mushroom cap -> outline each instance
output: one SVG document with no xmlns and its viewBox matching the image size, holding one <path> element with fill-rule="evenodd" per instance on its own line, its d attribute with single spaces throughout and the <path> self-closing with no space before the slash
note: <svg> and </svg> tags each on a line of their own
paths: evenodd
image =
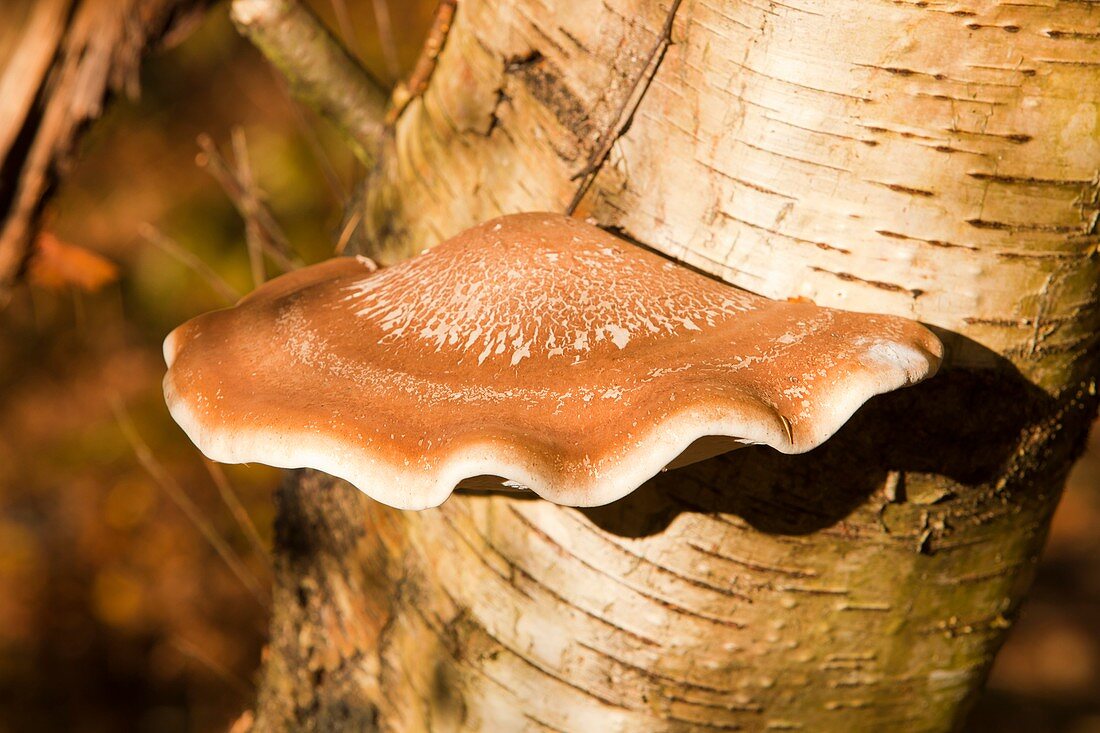
<svg viewBox="0 0 1100 733">
<path fill-rule="evenodd" d="M 233 307 L 199 316 L 173 331 L 165 340 L 165 396 L 172 415 L 206 456 L 225 463 L 259 462 L 281 467 L 312 467 L 345 479 L 379 501 L 406 510 L 437 506 L 459 485 L 520 485 L 553 502 L 577 506 L 605 505 L 629 493 L 659 471 L 745 445 L 765 444 L 785 453 L 806 452 L 831 436 L 867 398 L 930 377 L 940 362 L 942 347 L 936 336 L 917 323 L 897 317 L 851 313 L 798 302 L 776 302 L 718 282 L 576 219 L 546 212 L 506 216 L 474 227 L 409 261 L 377 272 L 366 258 L 339 258 L 293 272 L 261 286 Z"/>
</svg>

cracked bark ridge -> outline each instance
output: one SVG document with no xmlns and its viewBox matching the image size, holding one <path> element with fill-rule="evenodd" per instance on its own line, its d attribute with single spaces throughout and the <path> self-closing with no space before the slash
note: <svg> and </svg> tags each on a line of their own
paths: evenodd
<svg viewBox="0 0 1100 733">
<path fill-rule="evenodd" d="M 138 92 L 140 63 L 145 52 L 159 44 L 176 40 L 202 15 L 207 0 L 125 0 L 119 3 L 96 0 L 15 0 L 0 8 L 0 41 L 7 34 L 9 43 L 0 44 L 0 93 L 4 100 L 4 114 L 0 121 L 0 304 L 4 303 L 26 262 L 48 192 L 66 169 L 85 124 L 99 117 L 110 95 L 123 92 L 135 97 Z"/>
</svg>

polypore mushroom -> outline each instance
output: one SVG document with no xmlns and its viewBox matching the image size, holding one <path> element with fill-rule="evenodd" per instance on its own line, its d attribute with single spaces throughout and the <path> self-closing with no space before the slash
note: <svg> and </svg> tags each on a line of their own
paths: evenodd
<svg viewBox="0 0 1100 733">
<path fill-rule="evenodd" d="M 939 364 L 942 344 L 926 328 L 902 318 L 839 311 L 799 302 L 776 302 L 716 281 L 573 218 L 540 213 L 506 216 L 472 228 L 407 262 L 378 272 L 365 258 L 339 258 L 277 278 L 228 309 L 199 316 L 173 331 L 165 341 L 167 403 L 174 418 L 207 456 L 220 462 L 260 462 L 280 467 L 313 467 L 347 480 L 374 498 L 397 508 L 435 507 L 467 480 L 525 487 L 554 502 L 577 506 L 603 505 L 626 495 L 661 470 L 743 446 L 763 443 L 788 454 L 807 451 L 830 437 L 867 398 L 931 376 Z"/>
</svg>

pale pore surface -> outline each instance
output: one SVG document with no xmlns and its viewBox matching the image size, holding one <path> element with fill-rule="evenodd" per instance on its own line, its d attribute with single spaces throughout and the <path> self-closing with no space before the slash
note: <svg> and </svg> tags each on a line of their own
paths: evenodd
<svg viewBox="0 0 1100 733">
<path fill-rule="evenodd" d="M 927 377 L 939 364 L 940 344 L 928 330 L 906 319 L 841 312 L 804 303 L 775 302 L 711 280 L 575 219 L 553 214 L 520 214 L 484 223 L 408 262 L 376 273 L 360 259 L 335 260 L 274 280 L 230 309 L 200 316 L 173 332 L 166 341 L 166 397 L 173 416 L 207 455 L 223 462 L 257 461 L 283 467 L 311 466 L 344 478 L 381 502 L 407 509 L 438 505 L 466 478 L 500 476 L 559 503 L 582 506 L 605 504 L 629 493 L 668 464 L 695 460 L 744 444 L 764 443 L 785 452 L 803 452 L 823 442 L 869 397 Z"/>
</svg>

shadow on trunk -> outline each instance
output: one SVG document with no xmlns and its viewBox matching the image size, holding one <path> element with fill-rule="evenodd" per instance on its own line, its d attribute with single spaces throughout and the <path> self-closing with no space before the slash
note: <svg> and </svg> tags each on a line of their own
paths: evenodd
<svg viewBox="0 0 1100 733">
<path fill-rule="evenodd" d="M 735 514 L 763 533 L 803 535 L 836 525 L 885 484 L 892 487 L 887 501 L 933 504 L 953 498 L 953 492 L 925 478 L 938 474 L 971 489 L 996 481 L 1017 449 L 1020 435 L 1056 408 L 1057 401 L 1027 381 L 1008 360 L 982 349 L 994 368 L 976 370 L 946 367 L 931 381 L 872 399 L 853 416 L 837 434 L 821 446 L 803 455 L 785 455 L 762 446 L 743 449 L 654 477 L 635 492 L 610 505 L 583 510 L 586 516 L 603 530 L 628 538 L 660 534 L 680 512 Z M 982 348 L 970 342 L 968 349 Z"/>
</svg>

